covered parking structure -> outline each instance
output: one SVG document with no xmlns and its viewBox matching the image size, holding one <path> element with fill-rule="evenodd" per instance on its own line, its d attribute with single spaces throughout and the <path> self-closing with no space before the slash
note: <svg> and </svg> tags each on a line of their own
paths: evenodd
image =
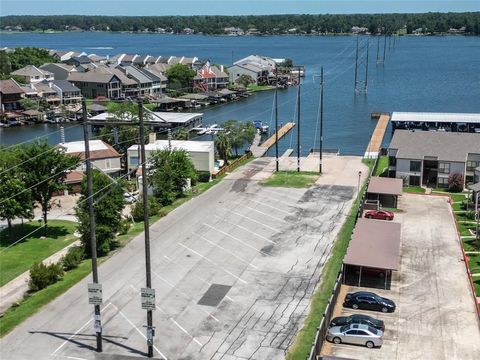
<svg viewBox="0 0 480 360">
<path fill-rule="evenodd" d="M 399 223 L 360 218 L 356 225 L 343 262 L 344 268 L 344 283 L 351 285 L 390 289 L 392 271 L 399 270 L 400 256 L 400 248 L 401 224 Z"/>
<path fill-rule="evenodd" d="M 403 180 L 400 178 L 372 177 L 367 188 L 367 204 L 375 204 L 379 207 L 384 207 L 397 208 L 398 204 L 398 197 L 402 195 L 403 191 Z"/>
</svg>

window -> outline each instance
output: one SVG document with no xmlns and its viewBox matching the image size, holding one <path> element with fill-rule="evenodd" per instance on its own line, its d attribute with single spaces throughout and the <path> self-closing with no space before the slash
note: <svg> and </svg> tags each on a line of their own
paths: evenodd
<svg viewBox="0 0 480 360">
<path fill-rule="evenodd" d="M 345 333 L 348 335 L 357 335 L 359 331 L 357 330 L 350 330 Z"/>
<path fill-rule="evenodd" d="M 415 172 L 419 172 L 421 169 L 421 161 L 410 161 L 410 171 Z"/>
<path fill-rule="evenodd" d="M 130 159 L 130 166 L 137 166 L 138 164 L 138 158 L 139 160 L 138 156 L 131 156 Z"/>
<path fill-rule="evenodd" d="M 479 164 L 477 161 L 467 161 L 467 171 L 474 171 L 475 169 Z"/>
<path fill-rule="evenodd" d="M 105 159 L 105 167 L 106 169 L 110 169 L 111 167 L 111 159 Z"/>
<path fill-rule="evenodd" d="M 438 177 L 438 186 L 441 187 L 448 187 L 448 178 Z"/>
<path fill-rule="evenodd" d="M 450 173 L 450 163 L 439 163 L 438 171 L 439 173 L 448 174 Z"/>
<path fill-rule="evenodd" d="M 361 335 L 365 336 L 369 335 L 369 334 L 362 330 L 358 330 L 357 333 L 357 335 Z"/>
<path fill-rule="evenodd" d="M 389 156 L 389 165 L 392 166 L 396 166 L 396 157 L 394 156 Z"/>
<path fill-rule="evenodd" d="M 420 176 L 409 176 L 409 186 L 420 186 Z"/>
</svg>

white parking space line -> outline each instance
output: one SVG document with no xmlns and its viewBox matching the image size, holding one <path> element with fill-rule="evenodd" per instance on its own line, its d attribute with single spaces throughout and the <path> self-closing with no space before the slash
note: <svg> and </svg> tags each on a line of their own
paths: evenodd
<svg viewBox="0 0 480 360">
<path fill-rule="evenodd" d="M 289 212 L 274 206 L 267 204 L 264 202 L 258 201 L 251 199 L 249 199 L 249 202 L 251 202 L 259 204 L 263 206 L 265 206 L 275 210 L 275 211 L 279 211 L 291 216 L 293 214 Z"/>
<path fill-rule="evenodd" d="M 273 241 L 264 236 L 259 234 L 244 227 L 238 224 L 233 223 L 217 215 L 214 215 L 214 217 L 217 217 L 220 221 L 225 222 L 231 225 L 239 228 L 264 240 L 273 244 L 275 244 L 277 243 Z"/>
<path fill-rule="evenodd" d="M 76 357 L 70 356 L 66 356 L 64 357 L 69 359 L 76 360 L 87 360 L 87 359 Z"/>
<path fill-rule="evenodd" d="M 222 270 L 226 273 L 233 277 L 244 284 L 247 284 L 247 282 L 229 271 L 216 263 L 209 259 L 203 255 L 199 253 L 185 245 L 181 243 L 178 243 L 178 245 L 179 245 L 190 251 L 204 259 Z"/>
<path fill-rule="evenodd" d="M 212 283 L 204 279 L 193 273 L 192 275 L 197 278 L 197 279 L 210 286 Z M 165 258 L 170 262 L 178 266 L 182 266 L 176 262 L 172 259 L 171 260 L 168 256 L 164 255 L 164 259 Z"/>
<path fill-rule="evenodd" d="M 159 279 L 165 283 L 169 286 L 174 290 L 180 294 L 185 298 L 195 305 L 197 305 L 197 304 L 190 296 L 176 288 L 176 286 L 165 279 L 159 275 L 159 274 L 152 270 L 152 273 Z M 199 309 L 207 315 L 207 316 L 212 317 L 215 321 L 219 322 L 219 320 L 214 316 L 207 311 L 202 308 Z"/>
<path fill-rule="evenodd" d="M 302 196 L 295 197 L 288 195 L 285 193 L 278 192 L 270 189 L 264 188 L 262 188 L 262 192 L 265 192 L 273 194 L 278 196 L 281 198 L 286 198 L 291 199 L 296 201 L 300 200 L 303 195 L 302 193 Z"/>
<path fill-rule="evenodd" d="M 248 244 L 234 236 L 212 226 L 206 223 L 203 223 L 203 225 L 208 227 L 215 231 L 216 231 L 224 235 L 233 239 L 238 242 L 239 242 L 248 247 L 260 253 L 265 256 L 272 256 Z"/>
<path fill-rule="evenodd" d="M 241 258 L 234 253 L 215 243 L 209 240 L 205 237 L 199 234 L 193 233 L 192 234 L 201 238 L 209 243 L 214 246 L 219 248 L 229 254 L 236 258 L 248 266 L 254 267 L 252 268 L 257 269 L 259 268 L 249 262 Z"/>
<path fill-rule="evenodd" d="M 203 347 L 203 344 L 201 343 L 186 330 L 181 326 L 173 319 L 171 319 L 178 328 L 179 328 L 186 334 L 196 343 L 200 346 Z"/>
<path fill-rule="evenodd" d="M 145 334 L 129 319 L 126 315 L 113 304 L 112 305 L 118 312 L 134 329 L 146 340 L 147 340 L 147 338 Z M 153 347 L 157 352 L 159 354 L 165 359 L 163 360 L 168 360 L 166 356 L 154 345 L 153 346 Z"/>
<path fill-rule="evenodd" d="M 53 356 L 67 343 L 75 337 L 79 333 L 89 324 L 93 321 L 93 317 L 92 317 L 84 324 L 73 334 L 58 347 L 55 351 L 51 353 L 51 356 Z M 114 305 L 110 303 L 109 303 L 101 310 L 102 312 L 105 311 L 110 305 Z"/>
<path fill-rule="evenodd" d="M 256 196 L 267 200 L 280 203 L 285 205 L 289 207 L 293 207 L 292 203 L 289 203 L 276 198 L 271 197 L 267 196 L 264 196 L 260 194 L 256 194 Z"/>
<path fill-rule="evenodd" d="M 374 351 L 374 349 L 370 349 L 363 347 L 359 345 L 336 344 L 332 343 L 332 347 L 333 349 L 352 350 L 359 351 L 363 352 L 367 350 L 371 351 L 372 350 Z"/>
<path fill-rule="evenodd" d="M 243 204 L 236 204 L 243 207 L 244 207 L 248 209 L 259 213 L 263 215 L 278 221 L 280 221 L 284 223 L 288 222 L 287 221 L 281 218 L 276 217 L 259 210 Z"/>
<path fill-rule="evenodd" d="M 273 227 L 258 221 L 247 216 L 231 210 L 230 213 L 241 217 L 258 224 L 271 230 L 276 233 L 280 232 L 275 228 Z"/>
</svg>

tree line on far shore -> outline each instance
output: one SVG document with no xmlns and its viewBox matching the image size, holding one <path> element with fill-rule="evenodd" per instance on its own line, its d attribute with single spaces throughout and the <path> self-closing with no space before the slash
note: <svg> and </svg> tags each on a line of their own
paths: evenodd
<svg viewBox="0 0 480 360">
<path fill-rule="evenodd" d="M 464 12 L 462 13 L 428 13 L 406 14 L 365 14 L 283 15 L 233 16 L 95 16 L 69 15 L 47 16 L 7 16 L 1 17 L 1 29 L 28 31 L 44 31 L 48 30 L 63 31 L 69 30 L 86 31 L 90 30 L 105 31 L 129 31 L 136 32 L 149 31 L 153 32 L 161 29 L 168 32 L 181 33 L 187 28 L 195 33 L 212 34 L 223 34 L 228 27 L 237 27 L 245 30 L 255 28 L 259 34 L 278 34 L 289 33 L 296 34 L 327 33 L 350 33 L 353 26 L 368 28 L 369 32 L 374 33 L 392 34 L 401 31 L 411 34 L 414 30 L 421 28 L 430 33 L 443 33 L 448 32 L 450 28 L 459 29 L 465 26 L 465 33 L 480 35 L 480 12 Z"/>
</svg>

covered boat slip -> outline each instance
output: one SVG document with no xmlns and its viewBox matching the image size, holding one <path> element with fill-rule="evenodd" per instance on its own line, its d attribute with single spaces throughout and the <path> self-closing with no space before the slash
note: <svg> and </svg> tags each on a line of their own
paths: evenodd
<svg viewBox="0 0 480 360">
<path fill-rule="evenodd" d="M 398 129 L 403 129 L 412 130 L 416 129 L 423 130 L 436 130 L 458 132 L 480 132 L 480 113 L 444 113 L 422 112 L 393 112 L 391 117 L 392 127 L 392 132 Z"/>
<path fill-rule="evenodd" d="M 400 250 L 401 224 L 393 222 L 360 218 L 357 223 L 351 238 L 344 260 L 344 276 L 343 280 L 345 284 L 357 286 L 363 286 L 388 289 L 390 288 L 392 272 L 398 270 L 400 261 Z"/>
</svg>

